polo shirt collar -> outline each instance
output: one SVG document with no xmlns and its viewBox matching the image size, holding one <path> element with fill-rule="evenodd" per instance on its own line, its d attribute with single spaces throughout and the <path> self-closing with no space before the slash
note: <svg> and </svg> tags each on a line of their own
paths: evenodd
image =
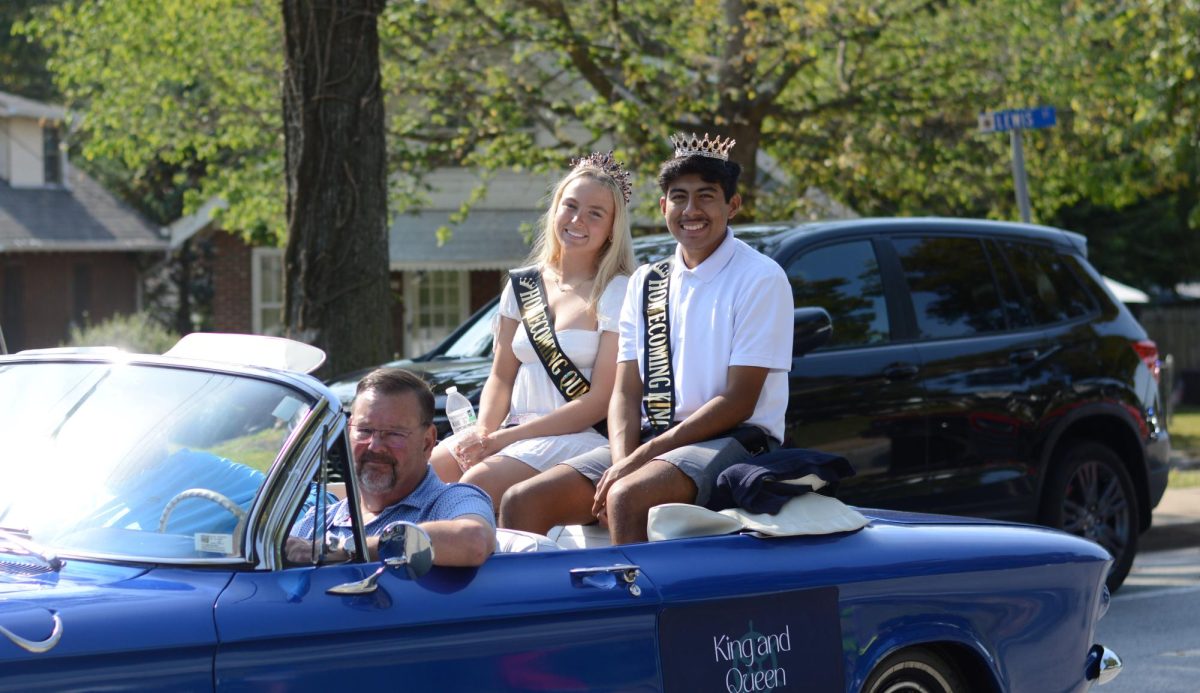
<svg viewBox="0 0 1200 693">
<path fill-rule="evenodd" d="M 420 483 L 406 496 L 389 507 L 390 508 L 401 506 L 406 506 L 419 509 L 432 491 L 443 483 L 433 472 L 431 467 L 427 464 L 425 474 Z"/>
<path fill-rule="evenodd" d="M 677 244 L 675 250 L 674 269 L 682 275 L 691 275 L 701 282 L 707 283 L 713 280 L 731 261 L 735 252 L 735 245 L 732 232 L 727 226 L 725 233 L 725 238 L 709 257 L 694 268 L 688 268 L 684 262 L 681 247 Z"/>
<path fill-rule="evenodd" d="M 432 470 L 431 466 L 427 465 L 425 474 L 421 481 L 408 495 L 396 502 L 386 507 L 372 522 L 377 521 L 381 518 L 387 516 L 401 506 L 406 506 L 412 508 L 421 509 L 421 505 L 433 490 L 444 484 Z M 349 510 L 349 503 L 344 500 L 339 502 L 340 507 L 336 508 L 331 524 L 335 526 L 348 526 L 352 525 Z"/>
</svg>

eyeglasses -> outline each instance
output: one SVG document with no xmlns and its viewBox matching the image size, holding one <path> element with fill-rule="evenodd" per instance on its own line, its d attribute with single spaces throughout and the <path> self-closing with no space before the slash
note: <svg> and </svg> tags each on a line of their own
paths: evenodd
<svg viewBox="0 0 1200 693">
<path fill-rule="evenodd" d="M 369 443 L 377 433 L 384 446 L 394 448 L 401 448 L 405 446 L 409 437 L 412 433 L 408 431 L 371 428 L 349 424 L 350 438 L 357 443 Z"/>
</svg>

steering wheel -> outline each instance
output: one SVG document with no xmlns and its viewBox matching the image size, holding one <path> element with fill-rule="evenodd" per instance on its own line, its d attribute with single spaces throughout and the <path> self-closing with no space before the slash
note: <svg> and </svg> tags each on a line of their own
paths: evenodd
<svg viewBox="0 0 1200 693">
<path fill-rule="evenodd" d="M 237 525 L 234 531 L 235 542 L 241 534 L 240 530 L 245 522 L 247 515 L 246 511 L 223 494 L 210 489 L 200 488 L 192 488 L 183 491 L 174 496 L 166 505 L 161 513 L 158 528 L 158 533 L 165 533 L 170 515 L 178 504 L 188 498 L 200 498 L 217 504 L 234 515 L 237 519 Z"/>
</svg>

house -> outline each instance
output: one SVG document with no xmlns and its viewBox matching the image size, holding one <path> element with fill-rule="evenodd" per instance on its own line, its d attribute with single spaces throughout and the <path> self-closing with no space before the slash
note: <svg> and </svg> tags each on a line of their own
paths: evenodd
<svg viewBox="0 0 1200 693">
<path fill-rule="evenodd" d="M 442 169 L 428 179 L 431 191 L 427 203 L 419 212 L 394 216 L 388 233 L 392 291 L 396 300 L 392 306 L 394 342 L 398 356 L 414 356 L 424 353 L 498 293 L 507 269 L 519 266 L 531 250 L 526 238 L 531 237 L 555 177 L 502 172 L 489 177 L 488 194 L 476 203 L 461 224 L 451 220 L 481 180 L 476 173 L 462 169 Z M 221 229 L 217 213 L 224 203 L 214 199 L 168 227 L 169 243 L 174 250 L 187 242 L 206 242 L 212 250 L 208 262 L 213 294 L 209 328 L 215 331 L 266 334 L 278 334 L 282 327 L 284 248 L 249 246 L 240 236 Z M 451 230 L 450 238 L 439 244 L 437 231 L 445 226 Z"/>
<path fill-rule="evenodd" d="M 164 254 L 168 244 L 157 228 L 80 171 L 71 167 L 63 143 L 65 110 L 0 91 L 0 326 L 9 350 L 57 346 L 68 338 L 70 327 L 99 322 L 119 313 L 130 314 L 142 308 L 143 273 Z"/>
</svg>

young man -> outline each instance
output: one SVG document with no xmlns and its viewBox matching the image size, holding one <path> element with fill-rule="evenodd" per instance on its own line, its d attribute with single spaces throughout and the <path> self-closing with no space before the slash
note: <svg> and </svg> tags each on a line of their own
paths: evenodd
<svg viewBox="0 0 1200 693">
<path fill-rule="evenodd" d="M 492 554 L 496 542 L 491 499 L 479 488 L 466 484 L 443 484 L 428 463 L 436 441 L 436 429 L 433 425 L 434 397 L 427 384 L 412 372 L 397 368 L 380 368 L 365 376 L 358 385 L 348 427 L 370 556 L 377 557 L 378 535 L 400 520 L 416 523 L 431 536 L 435 564 L 450 566 L 479 566 Z M 287 546 L 288 560 L 308 563 L 311 559 L 315 516 L 311 510 L 294 529 Z M 345 499 L 327 509 L 326 538 L 344 541 L 352 536 L 352 522 Z M 344 549 L 335 549 L 331 559 L 349 558 Z"/>
<path fill-rule="evenodd" d="M 554 524 L 585 523 L 597 518 L 607 522 L 613 543 L 645 541 L 648 509 L 663 502 L 706 503 L 718 474 L 730 465 L 778 445 L 782 439 L 792 353 L 792 296 L 785 272 L 774 262 L 733 237 L 727 226 L 742 204 L 736 189 L 741 166 L 727 159 L 733 140 L 711 139 L 681 134 L 672 138 L 676 154 L 660 169 L 660 208 L 677 245 L 673 258 L 640 267 L 630 281 L 621 317 L 616 386 L 608 414 L 609 447 L 568 461 L 510 490 L 501 504 L 501 525 L 543 533 Z M 643 410 L 648 430 L 643 434 Z"/>
</svg>

